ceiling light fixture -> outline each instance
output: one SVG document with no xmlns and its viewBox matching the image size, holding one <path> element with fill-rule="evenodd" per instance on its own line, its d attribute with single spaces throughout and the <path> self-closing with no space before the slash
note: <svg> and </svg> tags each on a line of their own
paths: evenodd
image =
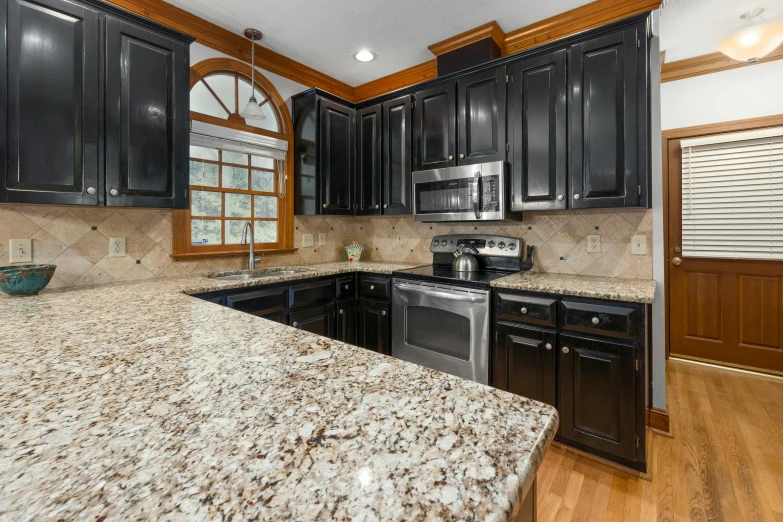
<svg viewBox="0 0 783 522">
<path fill-rule="evenodd" d="M 766 23 L 761 15 L 765 9 L 758 8 L 746 12 L 741 15 L 741 19 L 745 20 L 745 26 L 721 42 L 717 48 L 720 52 L 736 60 L 750 63 L 754 63 L 773 51 L 783 40 L 783 23 Z"/>
<path fill-rule="evenodd" d="M 355 59 L 362 62 L 366 62 L 373 61 L 376 57 L 375 53 L 367 50 L 362 50 L 354 54 Z"/>
<path fill-rule="evenodd" d="M 251 119 L 262 120 L 266 118 L 254 95 L 255 90 L 254 75 L 255 66 L 254 64 L 255 42 L 262 39 L 262 33 L 255 29 L 249 28 L 244 31 L 244 36 L 251 40 L 251 96 L 248 102 L 244 108 L 239 114 L 246 119 Z"/>
</svg>

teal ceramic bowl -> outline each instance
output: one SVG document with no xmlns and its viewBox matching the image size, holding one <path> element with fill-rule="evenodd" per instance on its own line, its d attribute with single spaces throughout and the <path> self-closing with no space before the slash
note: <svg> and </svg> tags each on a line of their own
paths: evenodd
<svg viewBox="0 0 783 522">
<path fill-rule="evenodd" d="M 14 296 L 23 296 L 36 295 L 49 283 L 56 269 L 56 265 L 46 264 L 48 265 L 21 265 L 0 267 L 0 290 L 9 295 Z"/>
</svg>

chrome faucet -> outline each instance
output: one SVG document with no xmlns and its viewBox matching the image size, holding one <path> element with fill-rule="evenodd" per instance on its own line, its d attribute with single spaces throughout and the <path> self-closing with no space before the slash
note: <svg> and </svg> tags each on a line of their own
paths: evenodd
<svg viewBox="0 0 783 522">
<path fill-rule="evenodd" d="M 248 220 L 244 225 L 240 244 L 242 245 L 249 244 L 249 253 L 248 270 L 255 270 L 255 263 L 261 262 L 263 255 L 257 258 L 255 257 L 254 248 L 255 241 L 254 240 L 254 231 L 252 223 Z M 247 242 L 248 236 L 248 229 L 249 231 L 249 243 Z"/>
</svg>

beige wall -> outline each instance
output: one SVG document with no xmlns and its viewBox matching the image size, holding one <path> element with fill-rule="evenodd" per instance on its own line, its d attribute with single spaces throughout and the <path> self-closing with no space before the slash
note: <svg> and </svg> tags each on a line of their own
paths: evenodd
<svg viewBox="0 0 783 522">
<path fill-rule="evenodd" d="M 452 233 L 486 233 L 519 237 L 536 247 L 534 258 L 537 271 L 637 278 L 652 278 L 652 259 L 650 254 L 651 210 L 605 210 L 525 213 L 524 221 L 483 224 L 439 224 L 414 222 L 410 216 L 384 217 L 297 217 L 295 221 L 295 246 L 300 247 L 295 254 L 266 256 L 263 264 L 293 265 L 345 260 L 344 245 L 355 242 L 365 246 L 365 259 L 387 261 L 405 261 L 425 264 L 431 262 L 429 245 L 434 235 Z M 245 268 L 246 257 L 174 261 L 169 256 L 171 249 L 171 212 L 166 210 L 97 208 L 39 205 L 0 205 L 0 266 L 9 264 L 8 247 L 10 238 L 33 238 L 33 263 L 53 263 L 58 266 L 50 287 L 58 287 L 173 276 Z M 108 258 L 108 239 L 111 235 L 126 237 L 128 256 L 121 258 Z M 648 256 L 630 255 L 630 241 L 633 234 L 645 234 L 648 239 Z M 602 235 L 602 250 L 601 254 L 588 254 L 585 249 L 586 235 L 595 233 Z M 314 233 L 314 247 L 301 248 L 302 233 Z M 318 245 L 318 233 L 326 233 L 327 245 Z M 397 241 L 398 232 L 406 238 L 401 246 Z"/>
</svg>

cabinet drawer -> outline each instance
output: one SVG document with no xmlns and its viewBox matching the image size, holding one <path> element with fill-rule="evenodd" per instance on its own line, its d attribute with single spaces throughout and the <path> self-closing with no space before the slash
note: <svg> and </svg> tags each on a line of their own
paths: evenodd
<svg viewBox="0 0 783 522">
<path fill-rule="evenodd" d="M 237 310 L 259 316 L 269 315 L 285 311 L 286 307 L 286 287 L 277 287 L 234 294 L 226 296 L 226 306 Z"/>
<path fill-rule="evenodd" d="M 332 301 L 334 300 L 334 279 L 321 280 L 311 281 L 295 285 L 289 286 L 289 309 L 295 309 L 315 305 Z"/>
<path fill-rule="evenodd" d="M 633 308 L 563 300 L 560 306 L 560 319 L 562 328 L 570 330 L 627 339 L 634 339 L 636 335 L 637 315 Z"/>
<path fill-rule="evenodd" d="M 269 316 L 262 317 L 265 319 L 286 325 L 288 324 L 288 314 L 284 313 L 280 313 L 282 314 L 278 314 Z"/>
<path fill-rule="evenodd" d="M 379 299 L 389 299 L 391 295 L 391 283 L 390 278 L 382 276 L 371 276 L 363 274 L 360 274 L 360 295 L 363 297 Z"/>
<path fill-rule="evenodd" d="M 355 296 L 355 277 L 353 274 L 349 276 L 336 277 L 335 281 L 336 295 L 336 299 L 346 299 L 351 298 Z"/>
<path fill-rule="evenodd" d="M 507 294 L 499 293 L 496 299 L 496 309 L 497 319 L 509 321 L 522 322 L 546 326 L 555 327 L 557 323 L 557 300 L 552 298 Z"/>
</svg>

